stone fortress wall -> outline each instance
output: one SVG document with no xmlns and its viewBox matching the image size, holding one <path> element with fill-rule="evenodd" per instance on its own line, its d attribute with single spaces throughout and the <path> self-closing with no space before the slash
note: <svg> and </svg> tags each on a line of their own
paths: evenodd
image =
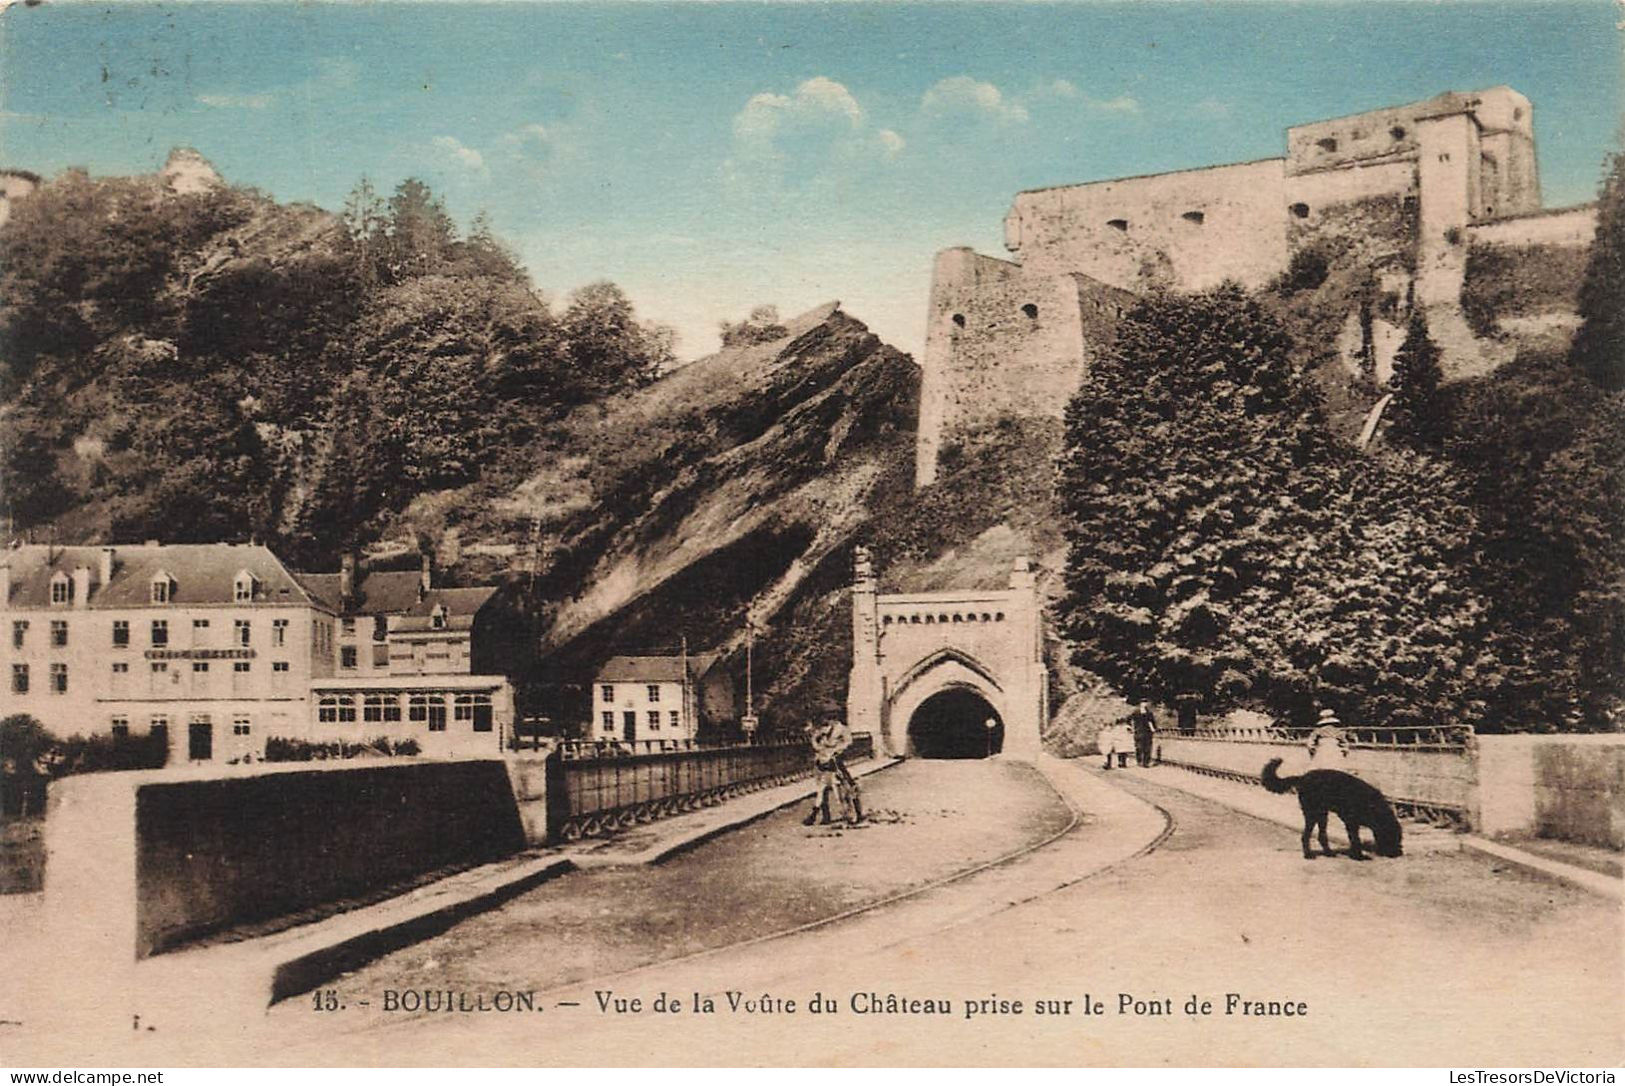
<svg viewBox="0 0 1625 1086">
<path fill-rule="evenodd" d="M 1021 192 L 1005 217 L 1005 242 L 1015 259 L 999 261 L 961 248 L 937 255 L 927 321 L 915 483 L 932 483 L 941 448 L 954 434 L 1008 413 L 1060 416 L 1091 359 L 1111 342 L 1111 327 L 1136 296 L 1154 289 L 1201 290 L 1231 279 L 1250 289 L 1262 288 L 1287 268 L 1294 252 L 1336 240 L 1367 265 L 1385 290 L 1423 306 L 1444 351 L 1447 373 L 1472 374 L 1493 363 L 1462 321 L 1459 306 L 1471 227 L 1493 242 L 1586 244 L 1590 209 L 1556 214 L 1541 211 L 1531 104 L 1511 87 L 1446 93 L 1426 100 L 1287 128 L 1285 157 Z"/>
</svg>

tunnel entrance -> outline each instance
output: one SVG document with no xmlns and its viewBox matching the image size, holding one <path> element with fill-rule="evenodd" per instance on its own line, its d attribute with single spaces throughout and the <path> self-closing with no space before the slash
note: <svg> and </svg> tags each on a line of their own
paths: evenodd
<svg viewBox="0 0 1625 1086">
<path fill-rule="evenodd" d="M 983 758 L 1001 752 L 1004 736 L 1003 723 L 987 700 L 972 690 L 953 688 L 934 694 L 919 705 L 909 720 L 908 735 L 913 753 L 920 758 L 949 759 Z"/>
</svg>

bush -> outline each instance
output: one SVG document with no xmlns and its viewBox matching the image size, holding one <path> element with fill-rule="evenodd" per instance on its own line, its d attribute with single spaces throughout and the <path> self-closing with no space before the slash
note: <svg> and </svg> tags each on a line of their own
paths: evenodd
<svg viewBox="0 0 1625 1086">
<path fill-rule="evenodd" d="M 1280 275 L 1273 285 L 1275 292 L 1284 295 L 1316 289 L 1326 281 L 1330 270 L 1329 256 L 1320 248 L 1308 247 L 1293 251 L 1286 270 Z"/>
<path fill-rule="evenodd" d="M 414 739 L 394 740 L 380 736 L 358 743 L 343 741 L 313 742 L 294 738 L 272 737 L 267 740 L 264 760 L 268 762 L 301 762 L 331 760 L 342 760 L 367 757 L 412 757 L 421 753 L 420 743 Z"/>
<path fill-rule="evenodd" d="M 52 777 L 58 777 L 82 773 L 154 769 L 162 768 L 167 764 L 169 751 L 168 738 L 166 734 L 117 735 L 104 733 L 85 736 L 75 735 L 57 743 L 47 755 Z"/>
</svg>

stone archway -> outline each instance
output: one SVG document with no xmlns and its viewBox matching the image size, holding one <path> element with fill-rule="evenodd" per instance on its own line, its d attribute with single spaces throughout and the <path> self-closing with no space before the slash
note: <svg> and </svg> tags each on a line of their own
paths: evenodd
<svg viewBox="0 0 1625 1086">
<path fill-rule="evenodd" d="M 952 685 L 929 696 L 909 716 L 906 723 L 906 745 L 908 752 L 920 758 L 941 759 L 970 759 L 990 757 L 1003 751 L 1004 727 L 994 707 L 974 688 Z"/>
<path fill-rule="evenodd" d="M 854 657 L 848 694 L 848 719 L 854 730 L 872 732 L 883 752 L 895 756 L 983 756 L 996 751 L 1027 758 L 1038 754 L 1040 728 L 1047 711 L 1047 677 L 1042 658 L 1041 610 L 1034 576 L 1025 559 L 1015 560 L 1008 589 L 880 595 L 867 554 L 860 549 L 853 591 Z"/>
</svg>

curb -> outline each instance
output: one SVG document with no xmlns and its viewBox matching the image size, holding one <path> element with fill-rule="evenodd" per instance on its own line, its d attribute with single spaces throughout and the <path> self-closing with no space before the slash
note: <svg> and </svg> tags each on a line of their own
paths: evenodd
<svg viewBox="0 0 1625 1086">
<path fill-rule="evenodd" d="M 1453 839 L 1457 849 L 1469 851 L 1514 865 L 1531 872 L 1559 880 L 1597 895 L 1625 901 L 1625 879 L 1618 879 L 1580 867 L 1544 857 L 1470 833 L 1455 833 Z M 1186 788 L 1176 781 L 1155 777 L 1139 777 L 1226 807 L 1252 817 L 1271 822 L 1296 831 L 1301 831 L 1301 819 L 1294 815 L 1290 817 L 1256 809 L 1257 805 L 1245 805 L 1208 790 Z M 1347 839 L 1338 828 L 1332 827 L 1330 837 L 1346 845 Z"/>
<path fill-rule="evenodd" d="M 1529 871 L 1551 877 L 1598 895 L 1625 902 L 1625 879 L 1617 879 L 1604 874 L 1540 856 L 1475 835 L 1463 835 L 1462 846 L 1467 850 L 1512 864 Z"/>
</svg>

